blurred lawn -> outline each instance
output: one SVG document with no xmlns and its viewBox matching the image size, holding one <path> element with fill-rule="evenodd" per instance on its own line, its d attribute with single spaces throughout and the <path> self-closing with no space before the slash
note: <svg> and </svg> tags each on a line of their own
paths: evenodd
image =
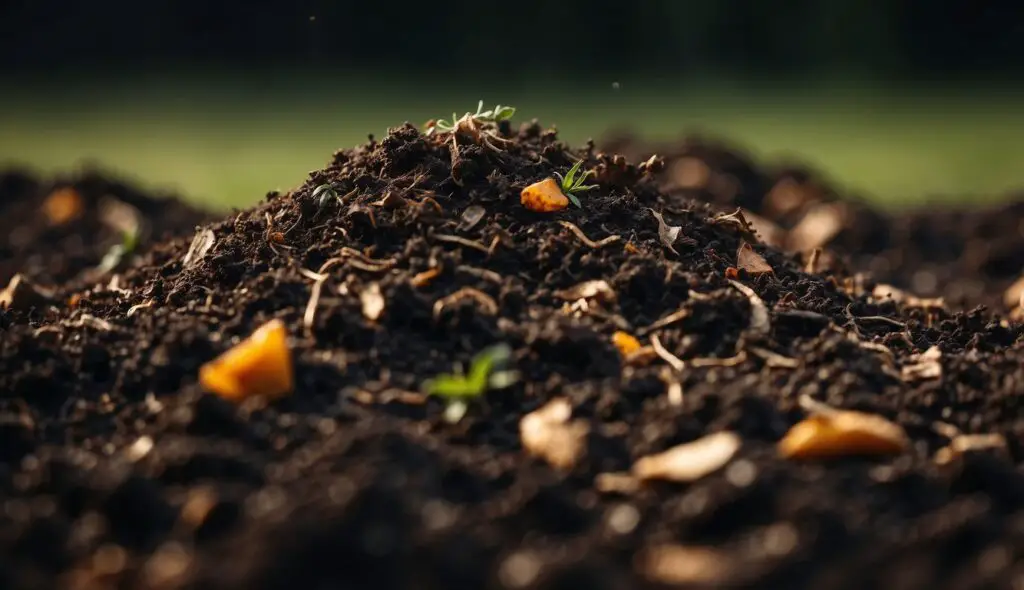
<svg viewBox="0 0 1024 590">
<path fill-rule="evenodd" d="M 837 88 L 754 89 L 720 84 L 688 85 L 623 80 L 616 90 L 611 79 L 573 85 L 540 81 L 532 85 L 485 81 L 454 87 L 443 80 L 422 81 L 354 75 L 228 75 L 182 76 L 155 75 L 127 80 L 18 84 L 0 100 L 0 165 L 23 163 L 44 171 L 66 170 L 88 159 L 152 187 L 170 188 L 211 207 L 240 206 L 259 200 L 268 190 L 290 188 L 328 161 L 334 149 L 360 144 L 370 132 L 382 136 L 388 127 L 474 109 L 478 99 L 518 106 L 517 121 L 537 117 L 544 125 L 556 124 L 563 137 L 577 144 L 614 128 L 630 128 L 655 138 L 679 137 L 686 129 L 712 132 L 770 159 L 790 156 L 817 166 L 850 189 L 888 205 L 907 204 L 929 197 L 963 200 L 1001 199 L 1010 188 L 1024 187 L 1024 100 L 1009 92 L 874 92 Z"/>
</svg>

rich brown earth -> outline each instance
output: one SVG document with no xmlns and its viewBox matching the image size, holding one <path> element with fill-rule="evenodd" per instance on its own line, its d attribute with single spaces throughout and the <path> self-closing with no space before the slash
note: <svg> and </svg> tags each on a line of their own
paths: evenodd
<svg viewBox="0 0 1024 590">
<path fill-rule="evenodd" d="M 657 164 L 641 169 L 587 149 L 572 151 L 535 123 L 500 132 L 513 140 L 498 153 L 461 137 L 454 168 L 448 142 L 405 125 L 356 149 L 342 151 L 298 189 L 206 226 L 216 240 L 207 254 L 184 264 L 193 236 L 190 220 L 93 283 L 66 287 L 74 300 L 14 304 L 0 333 L 0 571 L 6 588 L 656 588 L 676 586 L 695 588 L 1005 588 L 1024 577 L 1024 489 L 1021 400 L 1024 395 L 1024 328 L 988 311 L 914 306 L 873 299 L 867 285 L 834 265 L 807 275 L 801 255 L 754 244 L 774 271 L 754 277 L 737 267 L 737 252 L 749 233 L 683 191 L 666 191 Z M 273 317 L 287 325 L 297 374 L 294 395 L 267 405 L 233 405 L 197 385 L 199 367 Z M 780 457 L 775 444 L 806 414 L 800 398 L 883 415 L 902 425 L 913 444 L 897 456 L 801 462 Z M 652 482 L 633 490 L 610 491 L 598 475 L 629 470 L 636 459 L 723 429 L 739 433 L 744 444 L 727 466 L 691 483 Z M 423 382 L 499 341 L 509 344 L 521 379 L 508 389 L 488 391 L 457 425 L 445 421 L 442 402 L 415 394 Z M 565 472 L 527 454 L 520 438 L 519 419 L 556 397 L 565 397 L 588 429 L 585 455 Z M 581 155 L 599 187 L 582 195 L 582 208 L 538 215 L 519 205 L 521 187 L 567 168 Z M 966 433 L 1003 435 L 1007 452 L 975 450 L 946 465 L 934 461 L 952 426 Z M 611 343 L 617 329 L 657 341 L 685 364 L 675 371 L 663 359 L 627 363 Z M 770 185 L 755 171 L 730 198 L 702 199 L 753 208 Z M 615 294 L 575 303 L 563 292 L 593 279 L 606 281 Z M 941 375 L 915 375 L 916 355 L 934 346 L 941 350 Z M 663 244 L 653 209 L 682 232 L 670 249 Z M 30 273 L 67 280 L 69 262 L 52 263 Z M 363 302 L 378 288 L 386 306 L 375 321 Z M 334 183 L 342 202 L 313 198 L 316 185 Z M 310 306 L 316 270 L 327 276 Z M 657 322 L 681 310 L 680 320 L 660 328 Z M 148 219 L 170 219 L 154 204 Z M 467 287 L 476 297 L 445 299 Z M 563 221 L 599 245 L 587 245 Z"/>
</svg>

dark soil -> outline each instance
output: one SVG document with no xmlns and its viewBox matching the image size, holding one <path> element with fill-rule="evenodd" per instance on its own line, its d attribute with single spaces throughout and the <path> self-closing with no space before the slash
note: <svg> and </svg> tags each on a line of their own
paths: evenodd
<svg viewBox="0 0 1024 590">
<path fill-rule="evenodd" d="M 841 228 L 825 246 L 844 258 L 851 270 L 871 273 L 875 280 L 909 290 L 922 297 L 944 296 L 949 304 L 966 309 L 981 304 L 1005 313 L 1004 290 L 1024 274 L 1024 194 L 1009 194 L 985 206 L 972 205 L 969 197 L 958 199 L 966 205 L 955 207 L 924 202 L 910 209 L 886 212 L 840 189 L 818 170 L 786 163 L 762 167 L 743 151 L 719 139 L 694 134 L 676 142 L 650 143 L 626 133 L 610 135 L 602 144 L 603 149 L 619 152 L 638 162 L 656 153 L 665 158 L 666 166 L 660 177 L 660 186 L 667 195 L 710 202 L 726 211 L 742 207 L 763 216 L 787 230 L 797 225 L 810 210 L 823 203 L 841 203 Z"/>
<path fill-rule="evenodd" d="M 191 235 L 154 243 L 124 268 L 79 289 L 75 307 L 56 302 L 48 315 L 17 308 L 6 313 L 0 339 L 0 569 L 4 586 L 22 588 L 664 588 L 649 564 L 665 547 L 691 548 L 673 567 L 700 588 L 1005 588 L 1024 577 L 1024 451 L 1022 326 L 983 311 L 919 310 L 872 299 L 832 275 L 803 273 L 799 256 L 756 244 L 775 272 L 754 277 L 733 269 L 743 236 L 735 226 L 711 222 L 711 206 L 664 194 L 649 173 L 586 149 L 573 151 L 535 123 L 501 131 L 513 141 L 499 154 L 462 137 L 454 169 L 448 143 L 406 125 L 353 150 L 340 151 L 301 187 L 209 225 L 216 243 L 202 259 L 184 268 Z M 797 401 L 804 395 L 835 406 L 883 414 L 904 426 L 914 445 L 898 457 L 798 463 L 779 458 L 774 445 L 805 413 Z M 296 367 L 295 394 L 266 406 L 234 406 L 197 386 L 198 367 L 273 317 L 288 325 Z M 731 465 L 692 484 L 651 484 L 631 493 L 599 491 L 596 476 L 627 470 L 641 457 L 728 428 L 745 440 Z M 497 341 L 509 344 L 522 379 L 509 389 L 488 392 L 457 425 L 445 422 L 443 403 L 406 393 Z M 590 427 L 586 456 L 565 474 L 525 454 L 517 431 L 520 417 L 561 395 Z M 568 168 L 580 156 L 601 173 L 579 209 L 536 215 L 518 204 L 522 186 Z M 682 359 L 734 359 L 724 363 L 692 362 L 674 376 L 661 359 L 645 366 L 625 363 L 610 342 L 615 330 L 639 331 L 683 308 L 689 316 L 654 332 L 666 349 Z M 1009 442 L 1008 457 L 979 450 L 942 469 L 932 459 L 946 441 L 932 426 L 939 420 L 969 433 L 1002 434 Z M 589 280 L 607 280 L 617 298 L 573 311 L 556 293 Z M 904 381 L 900 370 L 932 345 L 942 350 L 941 377 Z M 303 324 L 314 281 L 305 273 L 341 257 L 328 271 L 311 323 Z M 726 274 L 755 291 L 770 311 L 767 334 L 751 323 L 755 307 Z M 364 318 L 360 297 L 377 284 L 387 306 L 377 321 Z M 652 209 L 683 231 L 671 250 L 662 245 Z M 562 223 L 573 222 L 591 241 L 619 235 L 620 241 L 592 249 Z M 313 199 L 314 187 L 332 182 L 343 201 Z M 437 302 L 465 287 L 485 294 L 437 306 Z M 682 404 L 670 403 L 665 379 L 682 382 Z M 796 361 L 786 368 L 768 363 L 764 350 Z M 483 207 L 482 221 L 467 222 L 469 207 Z M 441 274 L 423 285 L 421 273 L 436 266 Z"/>
</svg>

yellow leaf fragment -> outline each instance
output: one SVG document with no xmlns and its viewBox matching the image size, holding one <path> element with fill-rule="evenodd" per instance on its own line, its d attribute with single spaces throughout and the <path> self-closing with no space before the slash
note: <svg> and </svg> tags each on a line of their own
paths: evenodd
<svg viewBox="0 0 1024 590">
<path fill-rule="evenodd" d="M 779 453 L 785 458 L 796 459 L 823 459 L 850 456 L 899 454 L 909 447 L 910 442 L 903 428 L 881 416 L 855 411 L 835 410 L 825 413 L 813 415 L 793 426 L 778 444 Z"/>
<path fill-rule="evenodd" d="M 571 404 L 565 398 L 555 398 L 540 408 L 524 416 L 520 422 L 520 433 L 522 444 L 529 454 L 540 458 L 559 469 L 567 470 L 572 468 L 586 451 L 586 436 L 589 430 L 587 423 L 580 421 L 570 421 L 572 410 Z"/>
<path fill-rule="evenodd" d="M 562 191 L 558 182 L 552 178 L 547 178 L 541 181 L 534 183 L 522 189 L 521 194 L 521 204 L 528 209 L 537 212 L 552 212 L 562 210 L 568 207 L 569 199 Z"/>
<path fill-rule="evenodd" d="M 632 472 L 639 480 L 662 480 L 680 482 L 690 482 L 698 480 L 724 467 L 740 449 L 743 440 L 736 433 L 725 431 L 708 435 L 694 441 L 676 446 L 661 453 L 640 458 L 633 466 Z"/>
<path fill-rule="evenodd" d="M 615 332 L 612 337 L 613 344 L 618 350 L 623 357 L 628 357 L 641 348 L 640 342 L 633 336 L 626 332 L 620 330 Z"/>
<path fill-rule="evenodd" d="M 252 397 L 280 398 L 290 393 L 294 385 L 294 376 L 291 355 L 287 345 L 287 330 L 280 320 L 275 319 L 261 326 L 247 338 L 200 368 L 199 380 L 203 388 L 236 403 Z"/>
</svg>

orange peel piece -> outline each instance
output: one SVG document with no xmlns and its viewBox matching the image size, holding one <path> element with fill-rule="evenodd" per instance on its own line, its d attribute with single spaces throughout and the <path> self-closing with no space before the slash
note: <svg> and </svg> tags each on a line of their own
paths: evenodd
<svg viewBox="0 0 1024 590">
<path fill-rule="evenodd" d="M 83 199 L 77 190 L 72 187 L 63 187 L 55 190 L 46 198 L 42 205 L 42 211 L 51 225 L 56 226 L 64 225 L 80 216 L 84 209 Z"/>
<path fill-rule="evenodd" d="M 280 320 L 275 319 L 261 326 L 247 338 L 200 368 L 199 381 L 203 388 L 231 401 L 240 402 L 251 397 L 280 398 L 290 393 L 294 385 L 294 371 L 290 352 L 287 345 L 287 330 Z"/>
<path fill-rule="evenodd" d="M 640 349 L 641 345 L 637 338 L 623 331 L 616 331 L 612 337 L 612 343 L 618 350 L 623 357 L 628 357 Z"/>
<path fill-rule="evenodd" d="M 552 212 L 562 210 L 568 207 L 569 199 L 563 192 L 558 182 L 552 178 L 547 178 L 541 181 L 534 183 L 521 190 L 521 204 L 532 211 L 539 212 Z"/>
<path fill-rule="evenodd" d="M 900 454 L 909 447 L 910 442 L 903 428 L 881 416 L 854 411 L 838 411 L 834 413 L 811 416 L 793 426 L 778 444 L 779 453 L 785 458 L 796 459 L 824 459 L 851 456 Z"/>
</svg>

